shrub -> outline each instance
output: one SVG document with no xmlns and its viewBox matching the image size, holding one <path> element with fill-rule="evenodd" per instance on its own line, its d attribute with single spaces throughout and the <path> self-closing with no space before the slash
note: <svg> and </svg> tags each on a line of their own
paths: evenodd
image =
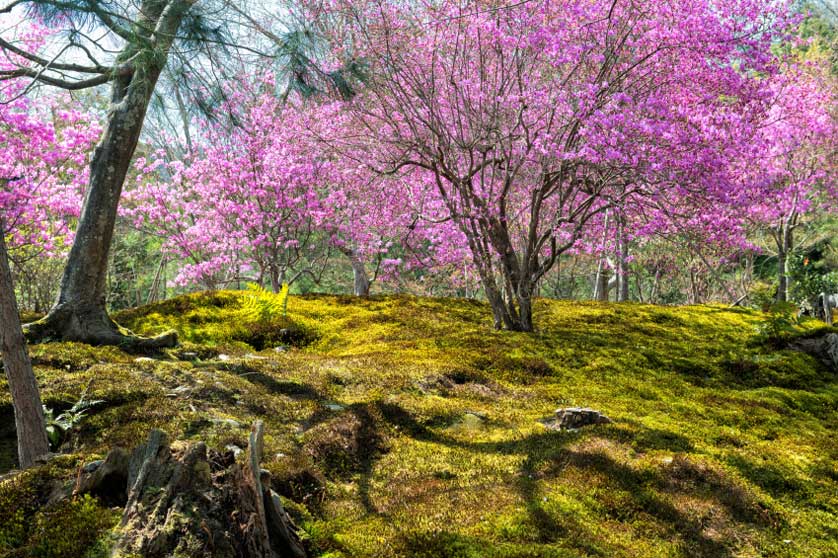
<svg viewBox="0 0 838 558">
<path fill-rule="evenodd" d="M 752 306 L 757 309 L 765 311 L 768 311 L 776 299 L 776 294 L 777 286 L 774 284 L 758 281 L 760 282 L 755 282 L 749 291 L 749 296 Z"/>
<path fill-rule="evenodd" d="M 794 304 L 785 302 L 773 303 L 769 308 L 767 319 L 757 327 L 758 331 L 758 336 L 761 340 L 772 343 L 781 342 L 799 331 L 800 319 L 796 316 L 797 308 Z"/>
</svg>

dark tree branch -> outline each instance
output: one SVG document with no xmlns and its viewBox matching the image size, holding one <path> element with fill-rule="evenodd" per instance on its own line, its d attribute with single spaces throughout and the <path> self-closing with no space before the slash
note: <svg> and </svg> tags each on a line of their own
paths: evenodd
<svg viewBox="0 0 838 558">
<path fill-rule="evenodd" d="M 77 81 L 73 81 L 46 76 L 41 72 L 28 68 L 22 68 L 16 70 L 0 71 L 0 81 L 23 77 L 29 77 L 39 82 L 63 89 L 72 91 L 85 89 L 108 83 L 111 79 L 111 75 L 101 75 L 91 78 Z"/>
<path fill-rule="evenodd" d="M 49 69 L 75 72 L 82 73 L 105 74 L 112 72 L 114 68 L 99 65 L 95 66 L 87 66 L 76 64 L 72 64 L 53 62 L 19 48 L 0 37 L 0 48 L 13 53 L 39 65 Z M 70 46 L 78 47 L 87 52 L 86 48 L 74 43 Z"/>
</svg>

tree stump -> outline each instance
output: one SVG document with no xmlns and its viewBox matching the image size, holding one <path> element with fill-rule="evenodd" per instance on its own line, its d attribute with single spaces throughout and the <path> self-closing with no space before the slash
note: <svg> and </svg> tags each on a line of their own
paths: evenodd
<svg viewBox="0 0 838 558">
<path fill-rule="evenodd" d="M 164 432 L 154 430 L 146 443 L 134 450 L 127 467 L 127 500 L 111 556 L 119 557 L 165 558 L 176 556 L 212 556 L 216 558 L 306 558 L 306 553 L 292 521 L 285 511 L 277 494 L 271 491 L 269 474 L 260 468 L 263 442 L 263 425 L 259 420 L 252 429 L 244 465 L 237 464 L 232 453 L 222 454 L 209 451 L 204 443 L 170 445 Z M 98 474 L 95 468 L 80 477 L 77 492 L 93 492 L 97 490 L 96 478 L 119 478 L 112 465 L 125 461 L 117 456 L 109 457 L 99 467 L 109 464 L 108 475 Z"/>
</svg>

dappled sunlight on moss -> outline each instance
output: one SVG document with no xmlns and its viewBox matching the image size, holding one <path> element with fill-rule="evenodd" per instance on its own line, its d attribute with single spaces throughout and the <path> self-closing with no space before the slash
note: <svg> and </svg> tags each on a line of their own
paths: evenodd
<svg viewBox="0 0 838 558">
<path fill-rule="evenodd" d="M 113 349 L 62 343 L 31 348 L 46 403 L 61 408 L 82 396 L 105 400 L 69 436 L 68 446 L 90 459 L 116 445 L 133 448 L 155 426 L 180 439 L 205 441 L 213 448 L 245 447 L 249 425 L 258 418 L 267 422 L 265 464 L 319 556 L 443 557 L 606 556 L 825 556 L 837 549 L 838 483 L 834 470 L 838 454 L 832 439 L 838 423 L 837 378 L 809 356 L 776 347 L 759 338 L 760 312 L 716 306 L 681 307 L 541 301 L 535 306 L 538 331 L 528 334 L 492 330 L 488 307 L 476 301 L 395 296 L 364 299 L 336 296 L 290 297 L 287 316 L 261 316 L 251 321 L 241 311 L 243 293 L 219 292 L 190 295 L 121 313 L 118 321 L 141 335 L 176 329 L 184 345 L 142 358 Z M 614 422 L 574 432 L 552 432 L 540 422 L 560 406 L 590 406 L 607 414 Z M 805 323 L 800 336 L 815 330 Z"/>
</svg>

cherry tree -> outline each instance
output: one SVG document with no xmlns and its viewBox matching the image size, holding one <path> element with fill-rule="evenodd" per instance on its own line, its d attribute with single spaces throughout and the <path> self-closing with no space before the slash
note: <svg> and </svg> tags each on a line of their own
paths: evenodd
<svg viewBox="0 0 838 558">
<path fill-rule="evenodd" d="M 38 457 L 49 451 L 41 400 L 21 327 L 10 263 L 10 254 L 26 246 L 33 246 L 43 254 L 59 252 L 73 219 L 77 217 L 81 203 L 81 187 L 86 181 L 87 152 L 100 131 L 88 115 L 62 109 L 57 99 L 41 98 L 37 104 L 24 95 L 24 87 L 5 88 L 0 94 L 0 345 L 5 372 L 12 395 L 18 444 L 19 464 L 23 467 L 31 466 Z M 0 61 L 0 70 L 10 67 L 8 62 Z"/>
<path fill-rule="evenodd" d="M 449 235 L 438 235 L 440 224 L 427 221 L 439 213 L 425 185 L 405 176 L 390 178 L 377 176 L 364 166 L 334 151 L 324 137 L 347 121 L 334 104 L 276 96 L 271 86 L 274 77 L 268 72 L 249 85 L 230 92 L 226 112 L 235 115 L 235 127 L 212 122 L 200 140 L 200 158 L 166 162 L 161 152 L 151 159 L 139 158 L 137 185 L 129 189 L 123 211 L 138 226 L 164 238 L 164 250 L 184 262 L 176 281 L 183 285 L 197 282 L 211 289 L 230 280 L 229 270 L 235 270 L 235 281 L 243 271 L 252 271 L 250 279 L 262 284 L 266 279 L 275 291 L 307 274 L 317 279 L 333 249 L 345 255 L 352 266 L 356 295 L 368 295 L 371 283 L 379 277 L 394 277 L 399 270 L 438 264 L 449 251 Z"/>
<path fill-rule="evenodd" d="M 785 24 L 785 3 L 680 1 L 649 5 L 631 2 L 599 1 L 580 3 L 534 2 L 506 5 L 482 1 L 405 4 L 394 2 L 351 2 L 336 0 L 314 9 L 335 46 L 335 60 L 357 59 L 366 63 L 367 87 L 347 104 L 354 118 L 354 133 L 343 139 L 348 150 L 368 141 L 370 166 L 385 174 L 409 166 L 424 170 L 467 241 L 473 263 L 493 311 L 495 326 L 518 330 L 532 330 L 532 297 L 536 286 L 560 256 L 581 240 L 589 220 L 632 194 L 649 195 L 680 180 L 694 179 L 689 168 L 712 168 L 703 160 L 720 152 L 720 141 L 710 125 L 716 114 L 748 110 L 751 100 L 763 93 L 757 74 L 773 74 L 771 43 Z"/>
<path fill-rule="evenodd" d="M 683 256 L 684 273 L 689 279 L 690 301 L 704 301 L 711 286 L 722 291 L 728 302 L 738 303 L 748 296 L 748 284 L 731 285 L 730 276 L 737 263 L 745 263 L 743 278 L 748 278 L 748 262 L 763 249 L 754 232 L 765 231 L 774 247 L 778 262 L 778 300 L 786 300 L 788 288 L 788 258 L 795 246 L 794 232 L 805 224 L 806 218 L 834 208 L 835 181 L 832 177 L 835 162 L 836 116 L 831 110 L 835 103 L 835 89 L 827 75 L 828 69 L 822 60 L 803 63 L 785 62 L 767 81 L 763 97 L 754 99 L 754 107 L 744 119 L 735 113 L 728 119 L 714 119 L 713 127 L 723 132 L 725 150 L 721 158 L 704 157 L 705 168 L 692 176 L 679 174 L 678 183 L 651 197 L 629 199 L 623 210 L 628 209 L 629 227 L 636 238 L 666 242 Z M 606 242 L 603 252 L 614 253 L 613 243 Z M 612 234 L 602 234 L 604 241 L 616 237 Z"/>
<path fill-rule="evenodd" d="M 396 280 L 402 272 L 435 270 L 463 261 L 465 240 L 448 216 L 444 206 L 433 188 L 429 188 L 426 173 L 411 170 L 391 176 L 381 176 L 364 164 L 365 154 L 335 150 L 328 138 L 336 133 L 335 122 L 341 122 L 341 114 L 332 110 L 325 119 L 319 114 L 319 120 L 328 123 L 329 131 L 320 130 L 312 148 L 331 153 L 339 171 L 337 182 L 333 184 L 326 202 L 333 212 L 324 228 L 330 235 L 332 244 L 349 259 L 353 270 L 355 294 L 361 296 L 369 295 L 371 283 L 380 277 L 390 280 Z"/>
<path fill-rule="evenodd" d="M 292 283 L 304 273 L 315 273 L 327 255 L 318 228 L 329 212 L 323 203 L 332 163 L 310 151 L 300 137 L 305 125 L 303 113 L 294 107 L 279 108 L 277 99 L 265 94 L 240 115 L 239 126 L 232 130 L 220 128 L 209 131 L 197 160 L 165 163 L 160 159 L 138 161 L 140 168 L 139 185 L 129 193 L 129 207 L 124 211 L 134 217 L 137 225 L 147 227 L 165 238 L 164 249 L 187 261 L 177 279 L 181 283 L 199 282 L 213 288 L 226 270 L 245 267 L 256 270 L 259 284 L 266 278 L 277 293 L 284 283 Z"/>
<path fill-rule="evenodd" d="M 769 235 L 777 257 L 777 301 L 788 301 L 790 284 L 788 262 L 796 248 L 795 232 L 806 224 L 807 218 L 822 211 L 834 211 L 838 206 L 838 182 L 834 177 L 838 155 L 838 114 L 834 113 L 838 92 L 827 68 L 815 63 L 789 67 L 772 81 L 773 100 L 762 125 L 753 136 L 751 145 L 741 151 L 740 169 L 745 185 L 729 201 L 732 206 L 738 208 L 750 223 Z"/>
</svg>

